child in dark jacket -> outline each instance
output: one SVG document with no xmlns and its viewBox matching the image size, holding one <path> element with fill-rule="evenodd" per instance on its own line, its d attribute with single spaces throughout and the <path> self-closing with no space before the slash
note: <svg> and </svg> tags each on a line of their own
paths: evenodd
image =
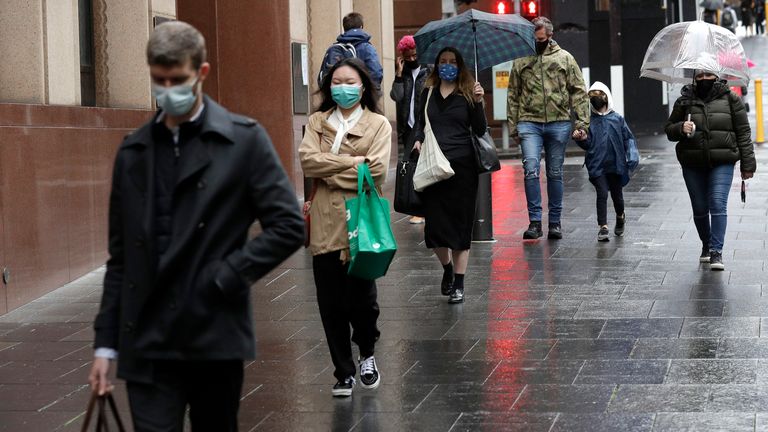
<svg viewBox="0 0 768 432">
<path fill-rule="evenodd" d="M 635 139 L 624 118 L 613 110 L 613 101 L 611 93 L 607 86 L 600 82 L 595 82 L 588 91 L 592 111 L 588 136 L 585 140 L 577 141 L 578 145 L 586 151 L 585 160 L 590 182 L 594 185 L 597 195 L 596 206 L 599 229 L 597 239 L 601 242 L 609 241 L 609 229 L 607 223 L 607 199 L 610 192 L 616 214 L 615 236 L 620 236 L 624 234 L 626 218 L 624 209 L 623 188 L 629 181 L 629 175 L 639 164 L 639 156 Z"/>
</svg>

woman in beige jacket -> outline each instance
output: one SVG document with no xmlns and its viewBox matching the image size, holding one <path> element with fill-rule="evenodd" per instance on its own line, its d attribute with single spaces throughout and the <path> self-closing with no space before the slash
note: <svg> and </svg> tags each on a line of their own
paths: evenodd
<svg viewBox="0 0 768 432">
<path fill-rule="evenodd" d="M 391 147 L 391 127 L 387 119 L 379 113 L 377 105 L 377 91 L 362 62 L 352 58 L 343 60 L 330 69 L 319 92 L 323 98 L 318 111 L 311 115 L 299 150 L 302 167 L 306 176 L 312 178 L 315 190 L 310 209 L 310 251 L 313 256 L 313 269 L 320 313 L 335 370 L 336 383 L 332 391 L 333 396 L 344 397 L 351 395 L 357 370 L 352 354 L 351 340 L 358 345 L 360 353 L 359 363 L 361 385 L 365 388 L 377 388 L 380 381 L 380 374 L 374 358 L 374 347 L 380 333 L 377 327 L 378 310 L 376 282 L 348 276 L 349 248 L 346 220 L 345 199 L 357 195 L 357 166 L 362 163 L 368 164 L 377 188 L 381 188 L 387 173 Z M 354 332 L 350 336 L 350 324 Z"/>
</svg>

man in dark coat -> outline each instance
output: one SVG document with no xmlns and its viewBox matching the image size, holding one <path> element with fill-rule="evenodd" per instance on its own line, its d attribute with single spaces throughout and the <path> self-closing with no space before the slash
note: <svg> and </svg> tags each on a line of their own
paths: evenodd
<svg viewBox="0 0 768 432">
<path fill-rule="evenodd" d="M 237 431 L 237 414 L 243 378 L 243 361 L 256 356 L 249 286 L 277 266 L 303 243 L 303 222 L 295 194 L 264 129 L 254 120 L 231 113 L 203 94 L 202 84 L 211 68 L 205 61 L 205 40 L 191 25 L 176 21 L 157 26 L 146 47 L 153 92 L 160 109 L 152 120 L 125 138 L 117 153 L 109 206 L 109 255 L 100 310 L 95 320 L 95 357 L 89 380 L 94 391 L 103 394 L 112 388 L 107 377 L 111 360 L 119 357 L 117 376 L 126 380 L 135 431 L 181 431 L 187 405 L 193 430 Z M 261 234 L 247 242 L 248 229 L 256 219 L 260 222 Z"/>
</svg>

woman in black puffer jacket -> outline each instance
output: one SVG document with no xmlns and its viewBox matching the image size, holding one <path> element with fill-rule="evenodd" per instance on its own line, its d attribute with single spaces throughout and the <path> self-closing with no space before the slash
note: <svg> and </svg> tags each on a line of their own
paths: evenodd
<svg viewBox="0 0 768 432">
<path fill-rule="evenodd" d="M 695 225 L 703 245 L 699 262 L 709 262 L 711 270 L 724 270 L 722 251 L 727 222 L 727 204 L 735 163 L 740 162 L 741 178 L 750 179 L 757 168 L 746 109 L 740 98 L 731 93 L 727 84 L 713 73 L 704 71 L 696 71 L 694 83 L 683 88 L 681 96 L 676 102 L 665 128 L 669 141 L 677 141 L 676 151 L 692 204 Z"/>
</svg>

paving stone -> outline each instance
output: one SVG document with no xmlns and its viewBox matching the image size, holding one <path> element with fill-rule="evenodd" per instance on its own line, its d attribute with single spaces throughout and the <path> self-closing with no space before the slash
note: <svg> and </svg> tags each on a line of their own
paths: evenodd
<svg viewBox="0 0 768 432">
<path fill-rule="evenodd" d="M 755 423 L 755 415 L 750 413 L 669 413 L 666 412 L 657 414 L 654 425 L 653 431 L 665 432 L 692 431 L 711 431 L 726 432 L 753 431 Z"/>
<path fill-rule="evenodd" d="M 696 359 L 692 360 L 673 360 L 666 379 L 665 383 L 692 384 L 750 384 L 755 383 L 756 379 L 757 360 Z"/>
</svg>

